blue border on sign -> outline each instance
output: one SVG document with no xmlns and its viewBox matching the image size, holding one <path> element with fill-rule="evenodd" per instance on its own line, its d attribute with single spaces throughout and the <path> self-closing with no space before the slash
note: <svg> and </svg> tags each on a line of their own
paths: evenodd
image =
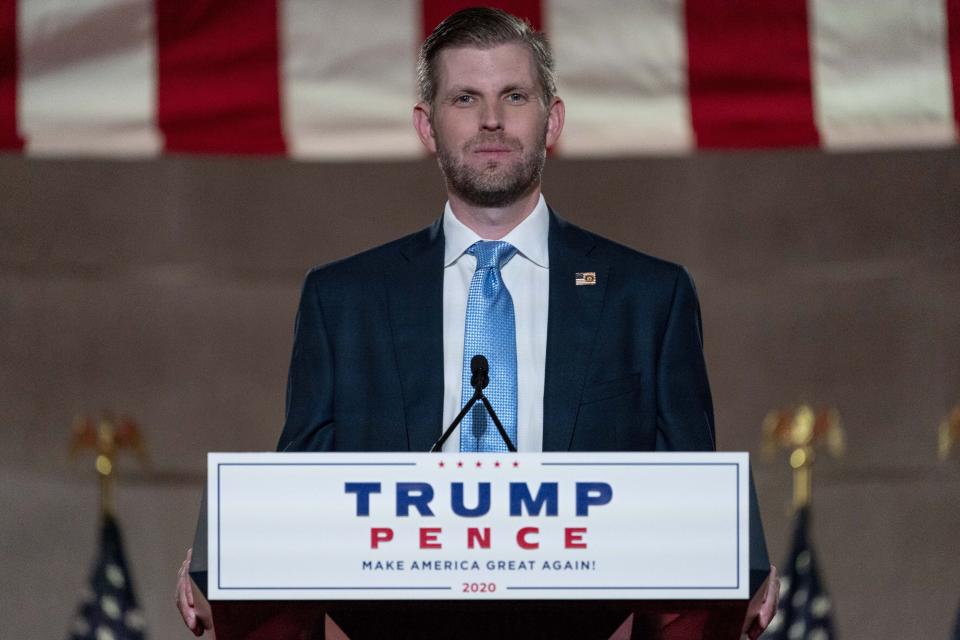
<svg viewBox="0 0 960 640">
<path fill-rule="evenodd" d="M 550 591 L 579 590 L 585 591 L 636 590 L 739 590 L 741 581 L 740 568 L 740 538 L 739 519 L 741 506 L 740 487 L 740 462 L 718 463 L 697 463 L 693 462 L 679 463 L 617 462 L 540 462 L 541 466 L 700 466 L 720 466 L 735 467 L 736 474 L 736 586 L 570 586 L 506 586 L 506 590 L 521 591 L 529 591 L 533 590 Z M 350 463 L 291 463 L 217 463 L 217 586 L 219 591 L 244 590 L 283 591 L 333 591 L 337 590 L 350 591 L 394 591 L 398 590 L 417 591 L 452 591 L 452 586 L 319 586 L 297 587 L 221 587 L 221 471 L 224 466 L 281 466 L 388 467 L 419 466 L 417 462 L 369 463 L 360 462 Z"/>
</svg>

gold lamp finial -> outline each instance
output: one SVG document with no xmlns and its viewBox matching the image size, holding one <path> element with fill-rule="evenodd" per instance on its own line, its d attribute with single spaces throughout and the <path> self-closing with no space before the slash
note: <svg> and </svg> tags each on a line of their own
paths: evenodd
<svg viewBox="0 0 960 640">
<path fill-rule="evenodd" d="M 97 421 L 86 415 L 75 417 L 72 426 L 70 453 L 72 458 L 85 450 L 93 450 L 96 454 L 94 465 L 100 480 L 100 504 L 101 514 L 114 513 L 115 507 L 113 492 L 113 480 L 116 458 L 120 450 L 131 449 L 143 463 L 147 460 L 142 436 L 139 428 L 135 421 L 128 417 L 122 417 L 118 420 L 106 414 Z"/>
<path fill-rule="evenodd" d="M 956 405 L 939 425 L 938 450 L 938 459 L 943 462 L 949 457 L 953 448 L 960 443 L 960 405 Z"/>
<path fill-rule="evenodd" d="M 833 457 L 841 457 L 845 450 L 845 438 L 839 413 L 834 407 L 814 409 L 811 405 L 803 404 L 798 406 L 771 411 L 763 420 L 763 452 L 766 458 L 772 459 L 778 450 L 789 450 L 789 462 L 794 472 L 793 505 L 796 510 L 805 507 L 811 502 L 812 482 L 812 466 L 815 456 L 815 449 L 822 444 L 826 444 L 827 449 Z"/>
</svg>

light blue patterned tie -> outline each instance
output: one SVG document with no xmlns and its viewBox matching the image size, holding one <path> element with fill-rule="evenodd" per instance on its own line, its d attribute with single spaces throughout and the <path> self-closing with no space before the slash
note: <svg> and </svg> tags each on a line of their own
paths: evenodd
<svg viewBox="0 0 960 640">
<path fill-rule="evenodd" d="M 490 383 L 484 390 L 512 442 L 517 445 L 517 366 L 515 316 L 512 298 L 503 281 L 500 269 L 518 250 L 510 244 L 502 241 L 479 241 L 466 250 L 476 257 L 476 267 L 469 290 L 466 315 L 462 383 L 462 403 L 466 403 L 473 395 L 470 362 L 474 355 L 483 354 L 489 362 Z M 460 451 L 509 451 L 482 403 L 477 402 L 460 425 Z"/>
</svg>

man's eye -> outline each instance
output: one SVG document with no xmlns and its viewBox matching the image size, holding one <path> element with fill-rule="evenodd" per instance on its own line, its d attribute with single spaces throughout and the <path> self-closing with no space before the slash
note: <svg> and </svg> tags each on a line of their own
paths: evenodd
<svg viewBox="0 0 960 640">
<path fill-rule="evenodd" d="M 474 99 L 471 95 L 464 94 L 457 96 L 454 100 L 456 104 L 466 105 L 472 103 Z"/>
<path fill-rule="evenodd" d="M 512 103 L 519 104 L 526 102 L 526 96 L 521 93 L 515 92 L 507 95 L 507 100 Z"/>
</svg>

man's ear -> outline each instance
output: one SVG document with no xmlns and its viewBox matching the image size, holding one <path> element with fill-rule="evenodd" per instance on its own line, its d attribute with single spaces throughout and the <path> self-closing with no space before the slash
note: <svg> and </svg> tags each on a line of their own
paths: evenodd
<svg viewBox="0 0 960 640">
<path fill-rule="evenodd" d="M 431 121 L 431 116 L 430 105 L 420 102 L 414 106 L 413 115 L 413 123 L 421 142 L 427 149 L 431 153 L 436 153 L 437 149 L 436 142 Z"/>
<path fill-rule="evenodd" d="M 565 113 L 565 107 L 563 101 L 558 97 L 554 97 L 548 109 L 548 113 L 546 139 L 546 144 L 547 148 L 552 148 L 556 143 L 559 138 L 563 128 Z"/>
</svg>

